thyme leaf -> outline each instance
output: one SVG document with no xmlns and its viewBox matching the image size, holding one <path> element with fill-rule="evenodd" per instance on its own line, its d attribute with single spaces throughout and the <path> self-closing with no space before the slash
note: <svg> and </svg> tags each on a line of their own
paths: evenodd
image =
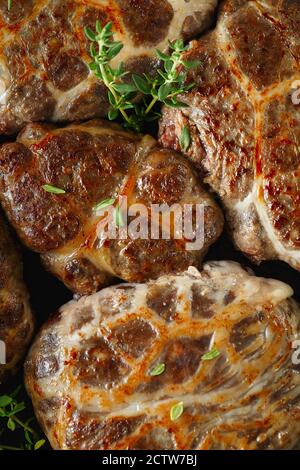
<svg viewBox="0 0 300 470">
<path fill-rule="evenodd" d="M 0 429 L 3 430 L 2 421 L 6 424 L 6 427 L 9 431 L 15 433 L 17 429 L 23 431 L 24 440 L 19 447 L 6 445 L 0 443 L 0 450 L 38 450 L 47 442 L 39 434 L 31 424 L 35 417 L 33 417 L 25 421 L 22 417 L 22 413 L 26 408 L 25 403 L 17 398 L 21 388 L 21 386 L 9 395 L 4 395 L 0 396 Z"/>
<path fill-rule="evenodd" d="M 184 61 L 183 54 L 190 46 L 185 46 L 184 41 L 180 39 L 169 43 L 169 55 L 157 49 L 156 53 L 162 64 L 162 68 L 157 70 L 153 76 L 148 74 L 139 75 L 133 73 L 130 79 L 122 61 L 117 68 L 113 68 L 111 62 L 120 52 L 124 46 L 121 41 L 114 41 L 113 26 L 112 21 L 102 27 L 98 20 L 95 26 L 95 31 L 88 27 L 84 28 L 85 36 L 90 42 L 90 53 L 92 61 L 88 66 L 98 79 L 103 82 L 107 89 L 110 106 L 107 118 L 114 120 L 121 116 L 124 126 L 139 132 L 144 122 L 150 122 L 160 118 L 160 113 L 156 111 L 157 104 L 162 103 L 169 107 L 179 108 L 188 106 L 177 97 L 193 88 L 194 84 L 186 85 L 187 71 L 198 66 L 199 61 Z M 143 99 L 138 101 L 141 94 Z"/>
</svg>

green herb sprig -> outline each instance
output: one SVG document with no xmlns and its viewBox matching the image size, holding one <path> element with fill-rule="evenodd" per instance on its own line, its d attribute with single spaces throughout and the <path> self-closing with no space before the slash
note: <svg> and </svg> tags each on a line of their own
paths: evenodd
<svg viewBox="0 0 300 470">
<path fill-rule="evenodd" d="M 121 208 L 119 204 L 117 204 L 114 208 L 114 221 L 116 226 L 120 228 L 124 227 L 125 223 L 123 216 L 122 208 Z M 93 207 L 93 212 L 96 212 L 103 211 L 109 207 L 113 206 L 116 203 L 115 199 L 106 199 L 97 204 Z"/>
<path fill-rule="evenodd" d="M 187 51 L 189 47 L 184 45 L 184 41 L 180 39 L 173 42 L 169 42 L 169 47 L 172 52 L 169 56 L 158 50 L 155 52 L 163 64 L 163 70 L 158 69 L 156 77 L 154 79 L 145 73 L 143 77 L 135 74 L 132 77 L 138 91 L 151 97 L 151 100 L 145 111 L 145 116 L 149 113 L 157 102 L 163 103 L 169 107 L 176 108 L 187 107 L 188 105 L 183 102 L 178 100 L 177 96 L 192 89 L 195 85 L 194 83 L 185 86 L 186 75 L 187 76 L 186 70 L 193 68 L 199 65 L 199 61 L 183 61 L 182 56 L 183 52 Z M 182 71 L 178 71 L 179 66 L 183 66 Z"/>
<path fill-rule="evenodd" d="M 154 366 L 150 372 L 150 376 L 152 376 L 153 377 L 162 375 L 165 371 L 166 370 L 166 366 L 165 363 L 159 363 L 155 366 Z"/>
<path fill-rule="evenodd" d="M 171 410 L 170 411 L 170 417 L 171 421 L 175 421 L 179 419 L 182 415 L 184 411 L 184 406 L 183 402 L 179 402 L 172 406 Z"/>
<path fill-rule="evenodd" d="M 115 120 L 120 112 L 128 126 L 135 128 L 134 122 L 127 112 L 130 109 L 134 109 L 134 105 L 132 101 L 136 94 L 136 87 L 132 84 L 125 83 L 121 80 L 129 73 L 124 70 L 124 65 L 121 61 L 120 66 L 114 69 L 110 66 L 110 61 L 116 57 L 122 49 L 123 45 L 120 41 L 113 41 L 112 22 L 107 23 L 102 29 L 100 22 L 96 21 L 96 32 L 94 32 L 88 27 L 84 28 L 86 37 L 91 41 L 90 54 L 93 60 L 89 65 L 90 69 L 94 72 L 95 76 L 104 83 L 108 90 L 108 96 L 111 108 L 107 117 L 111 120 Z"/>
<path fill-rule="evenodd" d="M 24 438 L 24 442 L 21 443 L 19 447 L 6 445 L 0 443 L 0 450 L 38 450 L 45 444 L 45 440 L 41 438 L 39 434 L 31 425 L 31 424 L 34 419 L 34 416 L 24 421 L 21 416 L 26 407 L 24 401 L 18 401 L 17 397 L 22 386 L 19 386 L 14 392 L 9 395 L 4 395 L 0 396 L 0 436 L 3 434 L 5 427 L 14 433 L 18 429 L 23 431 Z"/>
<path fill-rule="evenodd" d="M 107 208 L 111 206 L 115 203 L 115 199 L 114 199 L 110 198 L 112 199 L 107 199 L 102 201 L 94 206 L 93 209 L 94 212 L 102 211 Z"/>
<path fill-rule="evenodd" d="M 178 99 L 179 95 L 192 89 L 195 84 L 186 85 L 187 70 L 199 66 L 199 61 L 183 61 L 183 54 L 190 47 L 184 45 L 184 41 L 180 39 L 169 43 L 170 51 L 169 55 L 157 50 L 157 56 L 163 64 L 162 69 L 158 69 L 154 76 L 132 74 L 132 80 L 123 80 L 128 74 L 122 61 L 116 69 L 109 64 L 120 52 L 123 47 L 122 42 L 113 40 L 112 22 L 107 23 L 103 28 L 97 20 L 95 33 L 88 27 L 84 28 L 86 37 L 91 41 L 90 50 L 92 61 L 89 66 L 97 78 L 103 82 L 107 88 L 110 107 L 108 118 L 115 121 L 121 113 L 125 126 L 139 132 L 143 123 L 154 121 L 160 117 L 160 113 L 155 110 L 155 105 L 163 102 L 166 106 L 176 108 L 188 106 Z M 141 101 L 137 99 L 140 94 L 144 97 Z"/>
<path fill-rule="evenodd" d="M 219 357 L 221 353 L 217 348 L 214 348 L 212 349 L 202 356 L 201 360 L 204 361 L 209 361 L 213 360 L 218 357 Z"/>
<path fill-rule="evenodd" d="M 66 192 L 66 191 L 60 188 L 47 184 L 46 184 L 42 186 L 42 187 L 46 192 L 55 194 L 59 195 L 60 194 L 65 194 Z"/>
<path fill-rule="evenodd" d="M 191 143 L 191 138 L 189 128 L 185 125 L 182 130 L 182 132 L 179 140 L 180 146 L 182 151 L 186 152 L 189 148 Z"/>
</svg>

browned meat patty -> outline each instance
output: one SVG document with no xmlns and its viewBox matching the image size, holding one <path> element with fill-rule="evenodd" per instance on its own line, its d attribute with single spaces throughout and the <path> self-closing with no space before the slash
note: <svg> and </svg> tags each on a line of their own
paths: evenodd
<svg viewBox="0 0 300 470">
<path fill-rule="evenodd" d="M 13 0 L 13 7 L 8 11 L 7 0 L 0 0 L 0 134 L 16 133 L 26 122 L 45 120 L 61 121 L 66 120 L 71 121 L 105 116 L 108 110 L 107 91 L 94 77 L 88 66 L 90 62 L 89 46 L 83 32 L 84 25 L 94 29 L 97 19 L 104 25 L 109 21 L 113 22 L 116 39 L 122 41 L 125 47 L 116 60 L 124 61 L 128 70 L 140 73 L 149 71 L 156 65 L 155 48 L 166 49 L 168 41 L 180 37 L 193 38 L 209 25 L 212 19 L 217 0 L 103 0 L 94 1 L 72 0 Z"/>
<path fill-rule="evenodd" d="M 300 382 L 299 365 L 294 364 L 292 342 L 299 334 L 299 306 L 291 299 L 292 289 L 279 281 L 254 277 L 233 262 L 213 262 L 205 265 L 201 274 L 194 268 L 181 275 L 164 277 L 143 285 L 120 285 L 67 304 L 43 327 L 32 348 L 25 365 L 25 379 L 28 392 L 32 399 L 36 415 L 54 449 L 178 449 L 287 449 L 293 447 L 300 436 Z"/>
<path fill-rule="evenodd" d="M 268 259 L 281 259 L 300 271 L 300 108 L 297 104 L 299 95 L 293 87 L 300 85 L 300 2 L 295 0 L 268 0 L 260 1 L 228 0 L 223 2 L 220 16 L 216 30 L 194 43 L 185 58 L 200 59 L 201 67 L 191 73 L 188 79 L 196 83 L 196 87 L 181 99 L 191 106 L 181 110 L 165 110 L 161 124 L 160 141 L 166 148 L 179 149 L 178 139 L 184 126 L 189 127 L 192 143 L 185 155 L 196 164 L 208 184 L 222 199 L 236 246 L 256 262 Z"/>
<path fill-rule="evenodd" d="M 221 235 L 223 224 L 223 215 L 213 199 L 199 183 L 189 163 L 177 153 L 159 148 L 155 140 L 149 136 L 142 137 L 126 132 L 118 126 L 102 121 L 90 121 L 84 124 L 75 124 L 62 129 L 36 124 L 28 125 L 19 136 L 16 143 L 4 144 L 0 150 L 0 198 L 8 217 L 24 244 L 31 249 L 40 253 L 47 267 L 74 291 L 83 294 L 94 292 L 111 281 L 116 276 L 131 282 L 138 282 L 164 274 L 182 271 L 192 264 L 198 266 L 207 249 Z M 151 204 L 181 205 L 190 204 L 194 207 L 198 204 L 204 205 L 204 247 L 189 252 L 184 238 L 155 239 L 150 231 L 147 239 L 134 239 L 129 236 L 122 239 L 104 239 L 102 231 L 98 231 L 101 218 L 93 209 L 96 204 L 108 199 L 116 199 L 118 195 L 128 197 L 128 208 L 137 203 L 143 203 L 151 218 Z M 43 188 L 45 183 L 67 191 L 59 195 L 47 192 Z"/>
<path fill-rule="evenodd" d="M 19 252 L 14 243 L 1 216 L 0 223 L 0 261 L 1 265 L 0 274 L 0 339 L 1 345 L 0 378 L 0 385 L 10 374 L 15 372 L 20 360 L 26 351 L 33 333 L 33 318 L 29 303 L 29 296 L 23 281 L 22 262 Z M 2 357 L 3 352 L 5 357 Z"/>
</svg>

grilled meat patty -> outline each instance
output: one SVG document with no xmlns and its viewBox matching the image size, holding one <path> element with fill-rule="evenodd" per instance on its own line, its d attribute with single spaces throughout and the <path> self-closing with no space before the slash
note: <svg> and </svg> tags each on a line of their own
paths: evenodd
<svg viewBox="0 0 300 470">
<path fill-rule="evenodd" d="M 67 304 L 42 328 L 28 356 L 25 367 L 25 382 L 38 419 L 54 449 L 251 449 L 287 449 L 293 447 L 300 435 L 300 381 L 299 366 L 293 357 L 293 342 L 299 334 L 299 306 L 291 299 L 292 289 L 283 282 L 255 277 L 234 262 L 209 262 L 200 274 L 195 267 L 180 275 L 162 277 L 147 284 L 122 284 Z"/>
<path fill-rule="evenodd" d="M 33 318 L 29 302 L 29 296 L 23 281 L 22 262 L 20 255 L 1 215 L 0 224 L 0 260 L 1 264 L 0 279 L 0 348 L 1 352 L 0 363 L 0 385 L 12 373 L 16 371 L 20 361 L 23 357 L 33 333 Z"/>
<path fill-rule="evenodd" d="M 84 25 L 95 29 L 96 19 L 103 25 L 112 20 L 115 33 L 115 39 L 123 42 L 124 47 L 115 62 L 124 61 L 127 70 L 139 73 L 149 72 L 158 65 L 155 55 L 155 48 L 166 49 L 169 41 L 181 37 L 188 39 L 194 37 L 209 25 L 212 19 L 217 0 L 102 0 L 95 1 L 71 0 L 14 0 L 12 9 L 8 10 L 6 0 L 0 0 L 0 134 L 9 134 L 17 132 L 26 122 L 41 121 L 70 121 L 106 116 L 108 109 L 107 90 L 94 76 L 87 66 L 91 62 L 89 44 L 84 35 Z"/>
<path fill-rule="evenodd" d="M 223 226 L 223 215 L 213 199 L 200 184 L 189 163 L 176 152 L 161 149 L 150 135 L 143 137 L 124 131 L 121 127 L 102 121 L 90 121 L 84 124 L 76 124 L 60 129 L 48 125 L 30 124 L 20 133 L 16 143 L 4 144 L 0 150 L 0 199 L 9 219 L 24 244 L 31 249 L 40 253 L 47 268 L 55 274 L 73 291 L 82 294 L 92 293 L 111 282 L 115 276 L 131 282 L 139 282 L 165 274 L 183 271 L 190 265 L 198 266 L 207 249 L 221 234 Z M 129 210 L 135 203 L 143 204 L 150 222 L 161 230 L 165 227 L 163 221 L 153 222 L 151 208 L 153 204 L 177 205 L 184 210 L 184 204 L 190 204 L 196 209 L 198 204 L 203 206 L 203 221 L 199 220 L 198 228 L 203 227 L 203 246 L 193 250 L 187 249 L 184 233 L 177 238 L 170 232 L 170 239 L 154 238 L 150 227 L 145 239 L 134 239 L 130 234 L 122 239 L 119 235 L 114 239 L 110 236 L 105 238 L 103 231 L 98 229 L 101 218 L 92 208 L 106 199 L 115 199 L 119 196 L 126 196 Z M 65 194 L 48 193 L 42 188 L 46 183 L 63 190 Z"/>
<path fill-rule="evenodd" d="M 179 137 L 184 126 L 188 127 L 191 137 L 191 145 L 185 155 L 195 163 L 204 179 L 220 197 L 226 210 L 228 223 L 236 246 L 258 264 L 261 260 L 278 259 L 285 261 L 296 269 L 300 270 L 300 116 L 299 98 L 300 72 L 300 4 L 298 0 L 267 0 L 261 1 L 225 0 L 222 4 L 217 27 L 213 32 L 192 43 L 192 47 L 186 54 L 185 59 L 198 59 L 201 66 L 189 73 L 188 80 L 196 83 L 196 87 L 181 98 L 191 107 L 178 110 L 165 109 L 160 130 L 160 141 L 166 148 L 179 149 Z"/>
</svg>

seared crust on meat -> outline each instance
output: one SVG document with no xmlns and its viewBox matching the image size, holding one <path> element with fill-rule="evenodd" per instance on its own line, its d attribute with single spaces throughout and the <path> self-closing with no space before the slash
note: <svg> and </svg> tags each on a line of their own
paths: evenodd
<svg viewBox="0 0 300 470">
<path fill-rule="evenodd" d="M 41 254 L 46 266 L 74 291 L 83 294 L 91 293 L 108 284 L 116 276 L 131 282 L 138 282 L 164 274 L 184 271 L 190 265 L 198 266 L 207 249 L 221 234 L 223 226 L 223 215 L 213 199 L 200 184 L 189 163 L 177 153 L 159 148 L 155 140 L 148 136 L 142 137 L 124 131 L 121 127 L 102 121 L 90 121 L 84 124 L 75 124 L 58 130 L 49 125 L 35 124 L 29 125 L 20 133 L 16 143 L 4 144 L 0 150 L 0 198 L 8 217 L 25 245 Z M 167 204 L 170 208 L 174 204 L 202 204 L 204 208 L 204 247 L 187 252 L 185 239 L 155 239 L 150 231 L 147 239 L 134 239 L 130 236 L 104 239 L 98 231 L 101 218 L 92 208 L 105 199 L 116 199 L 119 196 L 127 196 L 128 207 L 141 202 L 147 209 L 151 221 L 151 204 Z M 43 190 L 45 183 L 64 190 L 65 194 L 56 195 Z"/>
<path fill-rule="evenodd" d="M 112 20 L 116 40 L 122 41 L 125 46 L 116 59 L 117 62 L 123 61 L 128 69 L 139 73 L 148 72 L 159 65 L 155 55 L 155 48 L 166 49 L 169 41 L 181 37 L 188 39 L 194 37 L 210 25 L 217 2 L 217 0 L 107 0 L 94 1 L 90 0 L 14 0 L 13 8 L 7 10 L 7 1 L 0 0 L 0 134 L 16 133 L 25 123 L 35 121 L 71 121 L 106 116 L 108 109 L 107 90 L 94 76 L 87 66 L 91 61 L 89 53 L 89 45 L 84 34 L 84 27 L 88 26 L 94 29 L 97 19 L 103 25 Z"/>
<path fill-rule="evenodd" d="M 160 141 L 165 147 L 178 149 L 178 139 L 185 124 L 189 127 L 192 139 L 187 155 L 196 165 L 208 184 L 220 195 L 227 212 L 227 218 L 236 246 L 256 262 L 268 259 L 280 259 L 287 262 L 296 269 L 300 270 L 300 109 L 299 105 L 300 65 L 300 3 L 296 0 L 273 0 L 257 1 L 227 0 L 222 2 L 221 13 L 217 27 L 213 32 L 192 43 L 192 47 L 186 54 L 186 59 L 199 59 L 201 66 L 190 73 L 188 80 L 196 82 L 196 87 L 181 99 L 191 106 L 182 110 L 165 109 L 160 131 Z"/>
<path fill-rule="evenodd" d="M 103 290 L 97 294 L 68 303 L 43 327 L 30 352 L 25 365 L 25 379 L 28 392 L 32 399 L 36 415 L 54 449 L 148 449 L 163 450 L 204 449 L 291 449 L 300 437 L 300 383 L 299 366 L 291 360 L 294 352 L 292 343 L 299 335 L 299 306 L 291 299 L 292 289 L 279 281 L 254 277 L 233 262 L 207 263 L 200 274 L 194 267 L 182 275 L 163 277 L 144 285 L 125 284 Z M 175 421 L 171 421 L 170 409 L 179 402 L 183 402 L 183 414 Z M 203 356 L 213 348 L 217 350 L 218 356 L 211 360 L 203 360 Z M 165 364 L 165 371 L 159 375 L 150 375 L 157 364 Z"/>
<path fill-rule="evenodd" d="M 29 302 L 29 296 L 23 281 L 23 277 L 22 262 L 20 254 L 13 241 L 4 221 L 1 215 L 0 226 L 0 261 L 1 265 L 0 276 L 0 341 L 5 344 L 5 364 L 0 363 L 0 385 L 11 374 L 16 371 L 20 361 L 27 349 L 33 333 L 33 318 Z M 3 347 L 0 351 L 3 352 Z"/>
</svg>

